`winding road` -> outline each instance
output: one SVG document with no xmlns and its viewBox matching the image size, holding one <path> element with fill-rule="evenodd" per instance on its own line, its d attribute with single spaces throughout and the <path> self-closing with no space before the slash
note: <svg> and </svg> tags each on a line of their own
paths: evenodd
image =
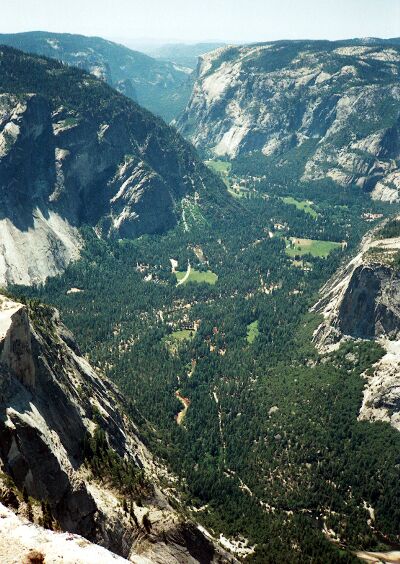
<svg viewBox="0 0 400 564">
<path fill-rule="evenodd" d="M 190 275 L 191 270 L 191 266 L 189 261 L 188 266 L 185 276 L 182 279 L 178 281 L 176 286 L 178 286 L 186 282 Z"/>
</svg>

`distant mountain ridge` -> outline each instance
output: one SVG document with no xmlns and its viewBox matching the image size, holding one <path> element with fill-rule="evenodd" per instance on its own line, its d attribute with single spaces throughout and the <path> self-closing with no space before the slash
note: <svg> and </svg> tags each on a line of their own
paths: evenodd
<svg viewBox="0 0 400 564">
<path fill-rule="evenodd" d="M 152 49 L 148 48 L 146 51 L 149 55 L 158 59 L 172 61 L 176 63 L 194 69 L 197 67 L 199 57 L 218 48 L 225 46 L 227 43 L 219 42 L 208 42 L 204 43 L 189 44 L 183 43 L 169 43 Z"/>
<path fill-rule="evenodd" d="M 102 79 L 121 92 L 163 118 L 167 121 L 171 121 L 184 107 L 190 95 L 190 85 L 187 85 L 188 79 L 188 70 L 170 62 L 157 60 L 145 54 L 99 37 L 89 37 L 81 35 L 40 31 L 12 34 L 0 34 L 0 43 L 19 49 L 25 52 L 38 54 L 59 60 L 87 71 Z"/>
<path fill-rule="evenodd" d="M 317 181 L 327 178 L 342 186 L 354 185 L 373 194 L 375 198 L 385 200 L 398 200 L 400 191 L 400 173 L 398 164 L 400 157 L 400 40 L 367 38 L 344 41 L 282 41 L 237 47 L 229 46 L 204 55 L 199 66 L 191 99 L 186 109 L 177 121 L 178 130 L 206 155 L 230 158 L 256 153 L 275 160 L 276 166 L 283 166 L 288 152 L 292 151 L 299 162 L 304 159 L 304 165 L 298 180 Z"/>
</svg>

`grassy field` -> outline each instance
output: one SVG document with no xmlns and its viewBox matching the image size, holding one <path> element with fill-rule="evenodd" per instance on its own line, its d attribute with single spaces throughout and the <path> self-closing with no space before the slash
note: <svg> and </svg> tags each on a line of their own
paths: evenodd
<svg viewBox="0 0 400 564">
<path fill-rule="evenodd" d="M 282 201 L 286 204 L 290 205 L 294 205 L 297 209 L 301 210 L 310 215 L 314 218 L 318 218 L 318 213 L 310 206 L 312 206 L 312 202 L 306 200 L 300 201 L 292 197 L 281 197 Z"/>
<path fill-rule="evenodd" d="M 228 176 L 230 172 L 232 166 L 230 162 L 219 160 L 207 160 L 209 161 L 205 161 L 205 164 L 215 172 L 220 174 L 224 176 Z"/>
<path fill-rule="evenodd" d="M 194 332 L 190 330 L 184 329 L 182 330 L 178 330 L 173 332 L 168 336 L 168 340 L 172 340 L 176 342 L 184 341 L 185 340 L 189 340 L 193 338 Z"/>
<path fill-rule="evenodd" d="M 189 341 L 189 340 L 193 339 L 195 333 L 196 332 L 184 329 L 182 330 L 178 330 L 173 332 L 169 335 L 163 338 L 163 340 L 167 346 L 170 351 L 174 354 L 178 351 L 178 346 L 185 341 Z"/>
<path fill-rule="evenodd" d="M 199 283 L 204 282 L 213 285 L 217 282 L 218 278 L 216 274 L 209 270 L 204 272 L 195 270 L 196 269 L 191 269 L 190 274 L 188 278 L 184 283 L 185 284 L 192 282 Z M 175 274 L 178 282 L 186 276 L 186 271 L 176 271 Z"/>
<path fill-rule="evenodd" d="M 232 167 L 231 163 L 226 161 L 220 160 L 208 160 L 204 162 L 208 167 L 220 176 L 224 182 L 227 188 L 230 195 L 234 197 L 239 199 L 244 197 L 248 197 L 249 193 L 248 189 L 242 188 L 233 189 L 229 175 Z"/>
<path fill-rule="evenodd" d="M 326 241 L 296 238 L 286 239 L 286 254 L 291 257 L 311 254 L 312 256 L 324 258 L 328 256 L 330 252 L 337 248 L 341 248 L 341 243 Z"/>
<path fill-rule="evenodd" d="M 258 320 L 256 320 L 248 325 L 247 328 L 247 343 L 252 344 L 259 334 L 259 330 L 258 326 L 259 324 Z"/>
<path fill-rule="evenodd" d="M 235 195 L 231 190 L 231 185 L 229 177 L 230 171 L 232 166 L 230 162 L 219 160 L 208 160 L 204 162 L 208 167 L 220 176 L 224 182 L 229 192 L 233 195 Z"/>
</svg>

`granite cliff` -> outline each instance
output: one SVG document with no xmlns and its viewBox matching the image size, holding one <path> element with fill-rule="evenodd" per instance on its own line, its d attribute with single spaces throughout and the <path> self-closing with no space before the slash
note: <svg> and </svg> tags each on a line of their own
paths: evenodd
<svg viewBox="0 0 400 564">
<path fill-rule="evenodd" d="M 300 178 L 305 182 L 329 179 L 341 186 L 353 185 L 371 193 L 374 198 L 391 201 L 399 200 L 400 176 L 398 161 L 400 154 L 400 125 L 399 116 L 400 88 L 398 79 L 400 67 L 400 49 L 398 40 L 367 39 L 331 42 L 325 41 L 283 41 L 238 47 L 228 46 L 202 56 L 197 69 L 197 76 L 191 98 L 186 109 L 177 121 L 178 130 L 207 156 L 231 159 L 241 155 L 259 153 L 274 160 L 276 166 L 284 166 L 287 153 L 295 154 L 297 162 L 303 162 Z"/>
<path fill-rule="evenodd" d="M 0 228 L 0 284 L 11 282 L 26 284 L 42 281 L 61 272 L 70 261 L 78 257 L 82 243 L 78 229 L 83 225 L 93 226 L 99 236 L 124 238 L 165 231 L 174 226 L 180 217 L 180 202 L 183 197 L 196 197 L 198 202 L 204 202 L 218 182 L 198 158 L 192 147 L 162 121 L 91 75 L 54 61 L 23 53 L 7 47 L 0 47 L 0 199 L 1 205 Z"/>
<path fill-rule="evenodd" d="M 321 298 L 312 310 L 323 315 L 323 320 L 314 335 L 314 340 L 321 352 L 329 352 L 338 347 L 340 343 L 350 339 L 359 339 L 374 340 L 381 344 L 386 353 L 365 375 L 366 382 L 363 401 L 359 415 L 360 419 L 388 421 L 400 431 L 400 276 L 399 264 L 400 236 L 382 238 L 380 230 L 376 228 L 364 238 L 359 252 L 355 258 L 341 268 L 321 291 Z"/>
<path fill-rule="evenodd" d="M 82 356 L 73 337 L 61 323 L 56 310 L 32 301 L 27 305 L 0 296 L 0 341 L 1 353 L 0 376 L 0 502 L 20 516 L 45 527 L 80 535 L 134 562 L 225 562 L 227 557 L 184 514 L 175 485 L 175 479 L 150 453 L 141 440 L 138 431 L 126 415 L 127 406 L 114 386 L 94 370 Z M 0 529 L 4 540 L 6 521 L 1 520 Z M 47 536 L 36 528 L 37 536 Z"/>
</svg>

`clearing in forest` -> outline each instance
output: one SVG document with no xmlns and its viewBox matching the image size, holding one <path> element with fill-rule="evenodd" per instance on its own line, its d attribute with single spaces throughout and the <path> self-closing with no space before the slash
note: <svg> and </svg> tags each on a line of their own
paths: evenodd
<svg viewBox="0 0 400 564">
<path fill-rule="evenodd" d="M 251 323 L 247 325 L 247 343 L 252 344 L 259 334 L 259 324 L 258 320 L 256 320 Z"/>
<path fill-rule="evenodd" d="M 232 165 L 230 162 L 221 160 L 208 160 L 204 162 L 208 167 L 221 177 L 225 184 L 230 195 L 238 199 L 246 197 L 246 198 L 257 197 L 254 191 L 251 192 L 248 187 L 244 186 L 242 182 L 233 182 L 230 176 Z"/>
<path fill-rule="evenodd" d="M 313 202 L 306 200 L 299 201 L 292 197 L 283 197 L 281 198 L 284 203 L 288 205 L 293 205 L 298 209 L 307 213 L 310 215 L 315 219 L 318 217 L 318 214 L 312 206 Z"/>
<path fill-rule="evenodd" d="M 210 169 L 219 174 L 222 176 L 227 178 L 230 172 L 232 166 L 230 162 L 221 160 L 208 160 L 204 162 Z"/>
<path fill-rule="evenodd" d="M 178 283 L 186 277 L 187 277 L 183 283 L 186 284 L 192 282 L 199 283 L 204 282 L 213 285 L 217 283 L 218 277 L 215 273 L 210 270 L 204 271 L 199 271 L 191 268 L 189 275 L 187 275 L 187 271 L 176 271 L 175 273 Z"/>
<path fill-rule="evenodd" d="M 175 331 L 168 336 L 168 339 L 177 342 L 188 340 L 192 339 L 194 335 L 194 330 L 183 329 Z"/>
<path fill-rule="evenodd" d="M 325 258 L 335 249 L 341 248 L 342 244 L 337 242 L 316 240 L 293 237 L 286 239 L 286 254 L 291 257 L 309 254 L 316 257 Z"/>
<path fill-rule="evenodd" d="M 230 162 L 225 161 L 221 160 L 208 160 L 204 162 L 210 169 L 221 177 L 227 188 L 228 192 L 232 195 L 237 197 L 236 193 L 232 191 L 231 183 L 229 177 L 232 166 Z"/>
<path fill-rule="evenodd" d="M 180 329 L 182 330 L 177 330 L 166 336 L 162 339 L 172 354 L 176 354 L 178 351 L 178 347 L 186 341 L 189 341 L 193 339 L 195 334 L 195 330 L 185 329 Z"/>
</svg>

